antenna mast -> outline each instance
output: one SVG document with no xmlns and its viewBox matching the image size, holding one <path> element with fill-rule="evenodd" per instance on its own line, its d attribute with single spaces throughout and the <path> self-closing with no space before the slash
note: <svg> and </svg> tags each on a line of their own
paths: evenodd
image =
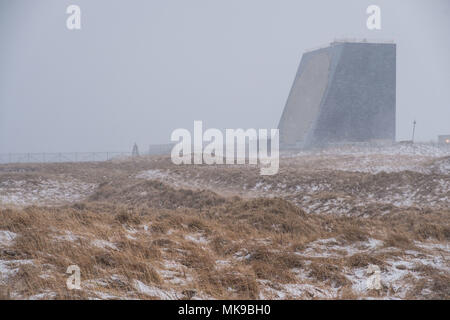
<svg viewBox="0 0 450 320">
<path fill-rule="evenodd" d="M 412 142 L 414 142 L 415 130 L 416 124 L 416 120 L 414 120 L 413 123 L 413 129 L 412 138 Z"/>
</svg>

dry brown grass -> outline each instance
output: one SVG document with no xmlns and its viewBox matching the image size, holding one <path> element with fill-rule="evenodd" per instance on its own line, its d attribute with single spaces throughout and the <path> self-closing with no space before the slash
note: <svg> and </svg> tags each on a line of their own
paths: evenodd
<svg viewBox="0 0 450 320">
<path fill-rule="evenodd" d="M 310 275 L 316 279 L 321 282 L 327 282 L 333 287 L 342 287 L 350 284 L 349 280 L 342 274 L 340 266 L 336 263 L 331 263 L 327 261 L 313 261 L 309 267 L 310 271 Z"/>
<path fill-rule="evenodd" d="M 175 288 L 158 273 L 159 261 L 168 260 L 178 261 L 193 278 L 193 283 L 182 288 L 189 295 L 201 293 L 219 298 L 257 298 L 260 290 L 257 279 L 267 280 L 273 283 L 294 283 L 299 281 L 292 270 L 297 269 L 303 270 L 320 284 L 342 289 L 341 298 L 353 298 L 354 294 L 349 286 L 349 281 L 343 274 L 344 267 L 357 268 L 366 267 L 370 264 L 385 265 L 384 259 L 392 257 L 365 253 L 353 255 L 344 259 L 310 259 L 310 264 L 305 264 L 305 257 L 295 254 L 301 252 L 316 239 L 337 238 L 348 244 L 359 243 L 379 234 L 385 234 L 384 246 L 405 249 L 415 248 L 411 239 L 421 239 L 424 235 L 415 233 L 417 227 L 409 218 L 402 224 L 400 217 L 374 219 L 371 224 L 377 224 L 376 232 L 371 233 L 370 228 L 358 218 L 349 218 L 309 216 L 283 199 L 261 199 L 249 200 L 233 199 L 231 203 L 209 207 L 201 212 L 191 209 L 160 209 L 89 202 L 55 208 L 28 207 L 22 210 L 5 209 L 1 211 L 0 229 L 14 232 L 20 235 L 12 246 L 1 250 L 1 259 L 33 259 L 33 265 L 22 265 L 15 277 L 9 280 L 10 285 L 2 289 L 2 298 L 8 298 L 13 290 L 16 296 L 25 297 L 44 292 L 54 292 L 59 299 L 81 299 L 95 296 L 96 292 L 106 291 L 113 295 L 123 296 L 125 292 L 131 292 L 130 297 L 146 298 L 146 296 L 133 291 L 132 281 L 136 279 L 146 284 L 168 289 Z M 83 279 L 105 279 L 106 285 L 90 291 L 70 291 L 65 288 L 65 270 L 71 263 L 81 267 Z M 232 262 L 233 256 L 243 250 L 246 257 L 223 269 L 218 269 L 215 261 L 226 258 Z M 444 291 L 447 274 L 438 276 L 430 274 L 433 290 Z M 183 239 L 188 234 L 201 234 L 209 242 L 200 244 Z M 98 248 L 91 243 L 95 240 L 106 240 L 117 248 Z M 147 233 L 141 231 L 137 232 L 134 239 L 130 238 L 125 228 L 141 230 L 143 225 L 150 226 Z M 427 233 L 427 237 L 441 239 L 445 234 L 445 228 L 433 229 L 441 232 Z M 54 237 L 64 236 L 65 229 L 78 238 L 72 241 L 58 240 Z M 110 280 L 113 274 L 122 275 L 124 280 L 117 281 Z M 41 278 L 41 274 L 50 274 L 49 278 Z"/>
<path fill-rule="evenodd" d="M 414 246 L 412 241 L 410 238 L 403 234 L 395 233 L 390 233 L 389 232 L 385 241 L 385 246 L 390 247 L 395 247 L 403 249 L 407 249 L 415 247 Z"/>
<path fill-rule="evenodd" d="M 376 257 L 376 256 L 364 253 L 359 253 L 351 256 L 347 259 L 346 258 L 346 263 L 349 267 L 356 268 L 366 267 L 372 264 L 381 267 L 385 264 L 383 260 Z"/>
<path fill-rule="evenodd" d="M 20 166 L 30 171 L 22 174 L 35 176 L 65 174 L 100 185 L 95 192 L 85 201 L 52 207 L 32 206 L 21 208 L 0 208 L 0 230 L 12 231 L 18 235 L 12 246 L 0 247 L 0 261 L 30 261 L 11 265 L 18 271 L 0 284 L 0 299 L 28 298 L 38 294 L 41 299 L 74 299 L 107 298 L 165 298 L 157 289 L 179 298 L 258 299 L 262 293 L 267 297 L 268 288 L 282 291 L 285 285 L 308 285 L 317 287 L 322 292 L 339 292 L 334 298 L 353 299 L 362 297 L 353 287 L 348 275 L 372 264 L 380 266 L 384 273 L 390 270 L 392 261 L 407 259 L 406 250 L 415 250 L 425 257 L 433 256 L 448 262 L 447 253 L 432 249 L 422 249 L 417 243 L 447 244 L 450 239 L 450 210 L 440 208 L 401 208 L 390 206 L 367 206 L 364 211 L 370 218 L 357 213 L 347 216 L 320 214 L 308 214 L 297 205 L 283 197 L 265 198 L 250 198 L 220 195 L 209 190 L 194 190 L 167 185 L 160 181 L 147 181 L 133 177 L 136 173 L 156 167 L 171 168 L 163 158 L 151 162 L 145 161 L 77 165 L 71 164 Z M 394 178 L 412 181 L 423 179 L 423 175 L 413 173 L 401 175 L 341 173 L 333 177 L 340 180 L 337 192 L 318 193 L 316 197 L 324 201 L 352 193 L 376 189 L 380 192 Z M 421 276 L 417 279 L 411 279 L 407 298 L 425 298 L 427 290 L 433 292 L 426 297 L 449 299 L 449 273 L 418 264 L 411 272 Z M 246 177 L 250 189 L 255 186 L 259 178 L 255 169 L 239 168 L 216 172 L 221 178 L 236 182 Z M 65 285 L 67 277 L 66 268 L 73 264 L 79 265 L 82 275 L 82 290 L 68 290 Z M 302 179 L 315 183 L 329 180 L 329 172 L 317 172 L 313 175 L 298 177 L 287 169 L 281 175 L 293 174 L 292 188 Z M 366 296 L 383 297 L 397 294 L 385 288 L 380 292 L 365 292 Z M 136 279 L 152 289 L 150 293 L 140 292 L 135 285 Z M 301 289 L 303 298 L 330 297 Z M 372 239 L 380 240 L 383 246 L 373 249 L 364 247 Z M 8 179 L 14 176 L 16 167 L 8 166 Z M 265 182 L 277 184 L 277 177 L 267 177 Z M 214 168 L 202 167 L 213 178 Z M 409 270 L 407 266 L 396 265 L 399 270 Z M 334 239 L 319 245 L 317 240 Z M 347 253 L 346 248 L 352 248 L 358 253 Z"/>
</svg>

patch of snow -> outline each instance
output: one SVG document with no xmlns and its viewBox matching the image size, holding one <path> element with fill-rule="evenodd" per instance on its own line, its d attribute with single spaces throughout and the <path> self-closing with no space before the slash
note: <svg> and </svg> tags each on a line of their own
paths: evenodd
<svg viewBox="0 0 450 320">
<path fill-rule="evenodd" d="M 164 290 L 155 286 L 149 286 L 138 280 L 133 280 L 133 287 L 141 294 L 143 294 L 151 297 L 155 297 L 159 298 L 163 300 L 173 300 L 181 298 L 181 296 L 172 289 L 166 289 Z"/>
<path fill-rule="evenodd" d="M 98 299 L 103 300 L 120 300 L 125 299 L 124 297 L 120 297 L 115 295 L 113 295 L 100 291 L 96 291 L 92 292 L 97 296 L 98 296 Z M 97 299 L 92 299 L 95 300 Z"/>
<path fill-rule="evenodd" d="M 167 173 L 157 169 L 152 169 L 139 173 L 136 177 L 136 178 L 149 179 L 164 179 L 166 176 L 167 178 Z"/>
<path fill-rule="evenodd" d="M 431 250 L 440 250 L 446 252 L 446 253 L 450 253 L 450 243 L 426 243 L 415 241 L 414 244 L 419 247 L 424 249 Z"/>
<path fill-rule="evenodd" d="M 36 294 L 29 297 L 28 299 L 31 300 L 45 300 L 52 299 L 56 298 L 56 293 L 54 292 L 45 292 L 37 294 Z"/>
<path fill-rule="evenodd" d="M 6 283 L 9 277 L 14 276 L 19 270 L 20 265 L 29 264 L 33 264 L 33 260 L 0 260 L 0 283 Z"/>
<path fill-rule="evenodd" d="M 67 181 L 61 181 L 49 179 L 39 178 L 38 179 L 22 180 L 8 180 L 0 182 L 0 204 L 5 205 L 25 206 L 28 205 L 48 205 L 79 201 L 86 197 L 93 192 L 97 185 L 83 182 L 75 179 L 71 179 Z"/>
<path fill-rule="evenodd" d="M 186 235 L 184 238 L 189 241 L 200 244 L 207 244 L 209 241 L 201 234 L 193 234 L 189 235 Z"/>
<path fill-rule="evenodd" d="M 230 261 L 226 260 L 216 260 L 215 263 L 215 265 L 217 269 L 221 269 L 227 267 L 231 265 Z"/>
<path fill-rule="evenodd" d="M 14 241 L 17 236 L 17 234 L 13 232 L 2 230 L 0 230 L 0 246 L 11 246 L 14 242 Z"/>
<path fill-rule="evenodd" d="M 54 238 L 58 240 L 62 240 L 66 241 L 73 242 L 77 241 L 80 237 L 74 234 L 70 231 L 66 230 L 65 233 L 66 234 L 54 236 Z"/>
<path fill-rule="evenodd" d="M 280 284 L 275 285 L 269 281 L 265 280 L 257 280 L 261 288 L 259 298 L 263 300 L 268 299 L 290 299 L 294 298 L 301 299 L 330 299 L 335 298 L 337 294 L 337 290 L 328 290 L 306 283 Z"/>
<path fill-rule="evenodd" d="M 118 250 L 117 246 L 113 243 L 105 240 L 97 239 L 91 242 L 92 245 L 97 247 L 100 248 L 107 249 Z"/>
<path fill-rule="evenodd" d="M 247 260 L 251 258 L 251 254 L 249 253 L 247 249 L 244 248 L 238 251 L 239 252 L 234 253 L 233 257 L 238 261 Z"/>
<path fill-rule="evenodd" d="M 81 287 L 86 288 L 94 289 L 98 287 L 106 287 L 108 286 L 108 282 L 106 280 L 102 279 L 90 279 L 82 282 Z"/>
<path fill-rule="evenodd" d="M 382 246 L 383 242 L 379 240 L 371 238 L 366 241 L 355 242 L 350 245 L 344 244 L 340 244 L 336 238 L 329 238 L 327 239 L 320 239 L 315 241 L 308 244 L 306 248 L 300 252 L 296 252 L 295 254 L 306 257 L 323 258 L 341 256 L 350 256 L 359 253 L 374 251 L 373 250 Z"/>
</svg>

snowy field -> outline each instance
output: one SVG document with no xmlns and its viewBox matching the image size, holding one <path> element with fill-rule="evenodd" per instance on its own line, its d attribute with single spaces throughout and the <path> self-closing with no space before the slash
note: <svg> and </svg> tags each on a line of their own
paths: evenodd
<svg viewBox="0 0 450 320">
<path fill-rule="evenodd" d="M 450 150 L 426 144 L 384 147 L 343 147 L 325 150 L 282 153 L 279 175 L 260 177 L 258 168 L 250 165 L 222 166 L 174 166 L 167 157 L 145 157 L 100 163 L 58 164 L 17 164 L 0 165 L 0 297 L 16 299 L 242 299 L 450 299 Z M 77 264 L 82 272 L 81 290 L 70 291 L 66 289 L 67 266 Z M 381 286 L 373 290 L 368 281 L 373 275 L 376 267 Z"/>
</svg>

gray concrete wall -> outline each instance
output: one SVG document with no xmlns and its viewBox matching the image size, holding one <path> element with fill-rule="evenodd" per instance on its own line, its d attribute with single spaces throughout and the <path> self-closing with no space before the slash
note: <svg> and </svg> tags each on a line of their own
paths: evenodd
<svg viewBox="0 0 450 320">
<path fill-rule="evenodd" d="M 303 57 L 295 79 L 285 108 L 282 115 L 280 122 L 283 126 L 283 130 L 280 130 L 280 141 L 286 144 L 295 145 L 303 145 L 306 141 L 307 136 L 319 114 L 320 105 L 329 80 L 330 60 L 330 56 L 324 49 L 320 52 L 306 53 Z"/>
</svg>

